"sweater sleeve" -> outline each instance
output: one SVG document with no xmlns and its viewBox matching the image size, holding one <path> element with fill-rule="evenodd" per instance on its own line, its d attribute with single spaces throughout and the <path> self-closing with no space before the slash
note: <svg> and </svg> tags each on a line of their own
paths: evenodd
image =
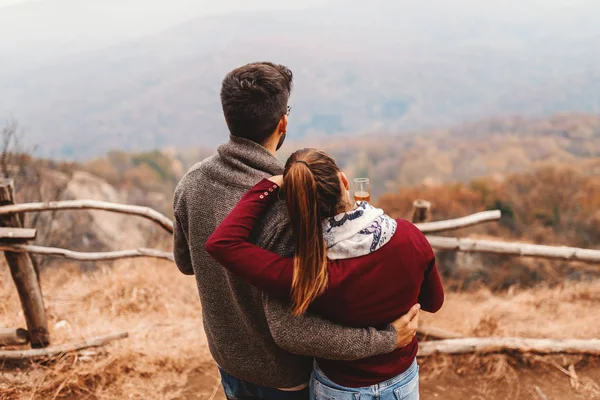
<svg viewBox="0 0 600 400">
<path fill-rule="evenodd" d="M 241 198 L 238 204 L 218 227 L 206 243 L 206 250 L 211 256 L 226 268 L 243 279 L 277 297 L 289 299 L 293 273 L 293 258 L 280 256 L 253 244 L 249 241 L 255 224 L 267 207 L 277 199 L 278 186 L 268 180 L 263 180 Z M 354 360 L 391 352 L 395 349 L 397 342 L 397 332 L 391 325 L 381 330 L 370 328 L 352 328 L 339 325 L 320 317 L 306 313 L 300 316 L 293 315 L 288 304 L 264 296 L 263 304 L 270 331 L 276 343 L 285 350 L 295 354 L 331 359 Z"/>
<path fill-rule="evenodd" d="M 438 311 L 442 307 L 444 300 L 444 293 L 442 284 L 438 269 L 434 258 L 429 263 L 425 272 L 425 276 L 420 290 L 419 301 L 423 310 L 434 313 Z"/>
<path fill-rule="evenodd" d="M 173 250 L 175 263 L 181 272 L 186 275 L 194 275 L 187 237 L 187 216 L 184 198 L 177 189 L 174 196 L 174 200 L 173 243 Z"/>
<path fill-rule="evenodd" d="M 271 334 L 277 345 L 290 353 L 307 356 L 336 360 L 356 360 L 388 353 L 394 351 L 397 345 L 398 333 L 391 324 L 380 330 L 373 328 L 351 328 L 336 324 L 328 320 L 309 313 L 305 313 L 299 316 L 294 316 L 288 304 L 264 295 L 263 302 L 265 313 Z"/>
<path fill-rule="evenodd" d="M 289 298 L 293 275 L 293 259 L 277 255 L 276 253 L 266 250 L 250 242 L 250 238 L 254 227 L 258 219 L 263 213 L 277 198 L 279 187 L 268 179 L 263 179 L 242 197 L 242 199 L 211 235 L 206 244 L 206 251 L 217 261 L 228 270 L 255 286 L 279 297 Z"/>
<path fill-rule="evenodd" d="M 416 267 L 423 271 L 424 277 L 421 286 L 418 299 L 419 303 L 424 311 L 435 313 L 442 307 L 444 300 L 444 292 L 440 276 L 436 264 L 435 255 L 430 244 L 422 232 L 413 224 L 407 221 L 403 221 L 408 227 L 407 231 L 411 237 L 411 241 L 415 255 Z"/>
</svg>

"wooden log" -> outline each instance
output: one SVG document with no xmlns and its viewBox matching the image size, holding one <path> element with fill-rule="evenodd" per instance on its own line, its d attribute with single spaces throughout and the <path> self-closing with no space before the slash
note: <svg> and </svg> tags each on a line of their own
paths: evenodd
<svg viewBox="0 0 600 400">
<path fill-rule="evenodd" d="M 29 254 L 21 252 L 17 252 L 5 251 L 5 257 L 9 266 L 13 280 L 17 289 L 25 318 L 30 337 L 31 346 L 34 348 L 47 347 L 50 343 L 50 339 L 46 314 L 39 279 Z M 14 193 L 12 180 L 4 180 L 0 182 L 0 204 L 5 205 L 9 205 L 14 203 Z M 5 227 L 16 228 L 22 228 L 22 221 L 17 214 L 9 214 L 0 217 L 0 225 Z"/>
<path fill-rule="evenodd" d="M 526 353 L 549 354 L 557 353 L 570 354 L 585 354 L 600 355 L 600 339 L 581 340 L 579 339 L 538 339 L 522 338 L 500 337 L 488 337 L 484 338 L 467 338 L 451 339 L 435 341 L 426 341 L 419 344 L 418 356 L 428 356 L 439 353 L 448 354 L 483 353 L 519 352 Z"/>
<path fill-rule="evenodd" d="M 41 203 L 27 203 L 12 205 L 6 205 L 0 208 L 0 215 L 7 215 L 19 213 L 66 210 L 78 210 L 87 209 L 100 210 L 124 214 L 140 216 L 155 222 L 170 233 L 173 233 L 173 224 L 170 218 L 148 207 L 129 205 L 93 200 L 69 200 L 65 201 L 57 201 Z"/>
<path fill-rule="evenodd" d="M 431 203 L 425 200 L 419 199 L 413 202 L 413 207 L 412 222 L 416 224 L 417 223 L 422 223 L 428 221 L 430 217 L 430 213 Z"/>
<path fill-rule="evenodd" d="M 480 212 L 471 215 L 455 219 L 431 222 L 419 223 L 414 224 L 424 233 L 433 233 L 458 229 L 467 227 L 486 222 L 498 220 L 501 218 L 501 210 L 493 210 L 491 211 Z"/>
<path fill-rule="evenodd" d="M 429 338 L 436 339 L 450 339 L 463 338 L 464 336 L 458 333 L 453 332 L 443 329 L 431 326 L 422 326 L 418 328 L 418 333 Z"/>
<path fill-rule="evenodd" d="M 24 345 L 29 342 L 29 334 L 27 330 L 20 328 L 0 328 L 0 346 L 13 346 Z"/>
<path fill-rule="evenodd" d="M 120 332 L 105 336 L 97 337 L 81 342 L 49 347 L 44 349 L 16 350 L 10 350 L 0 351 L 0 361 L 15 361 L 55 357 L 67 353 L 77 351 L 83 349 L 102 346 L 112 341 L 127 338 L 128 336 L 128 332 Z"/>
<path fill-rule="evenodd" d="M 36 239 L 36 229 L 14 228 L 0 227 L 0 241 L 7 242 L 25 242 Z"/>
<path fill-rule="evenodd" d="M 12 245 L 0 243 L 0 250 L 36 254 L 59 257 L 69 259 L 80 261 L 110 261 L 118 259 L 146 257 L 162 259 L 170 261 L 174 261 L 173 253 L 152 249 L 144 248 L 106 252 L 78 252 L 60 248 L 47 247 L 34 245 L 22 245 L 18 244 Z"/>
<path fill-rule="evenodd" d="M 426 236 L 433 248 L 465 252 L 478 252 L 500 254 L 553 259 L 558 259 L 570 261 L 579 261 L 591 263 L 600 263 L 600 250 L 592 250 L 561 246 L 554 246 L 538 245 L 485 240 L 477 240 L 465 238 Z"/>
</svg>

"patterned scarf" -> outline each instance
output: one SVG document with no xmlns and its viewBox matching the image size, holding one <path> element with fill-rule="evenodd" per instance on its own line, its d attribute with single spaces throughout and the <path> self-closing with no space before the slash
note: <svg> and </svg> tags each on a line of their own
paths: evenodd
<svg viewBox="0 0 600 400">
<path fill-rule="evenodd" d="M 327 246 L 327 257 L 331 260 L 359 257 L 374 252 L 386 244 L 392 237 L 396 231 L 397 223 L 380 209 L 376 208 L 365 202 L 357 202 L 353 210 L 325 219 L 323 223 L 324 238 Z"/>
</svg>

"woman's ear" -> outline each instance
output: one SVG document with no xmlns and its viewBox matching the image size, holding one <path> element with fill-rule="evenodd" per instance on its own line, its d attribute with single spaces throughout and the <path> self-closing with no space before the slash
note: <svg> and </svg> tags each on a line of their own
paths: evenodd
<svg viewBox="0 0 600 400">
<path fill-rule="evenodd" d="M 341 181 L 344 188 L 349 191 L 350 190 L 349 183 L 347 176 L 346 177 L 345 173 L 341 172 L 340 175 Z"/>
</svg>

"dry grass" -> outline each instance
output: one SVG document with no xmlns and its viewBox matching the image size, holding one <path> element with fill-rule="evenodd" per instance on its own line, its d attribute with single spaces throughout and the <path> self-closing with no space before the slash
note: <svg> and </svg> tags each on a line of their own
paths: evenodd
<svg viewBox="0 0 600 400">
<path fill-rule="evenodd" d="M 600 337 L 600 281 L 573 283 L 554 288 L 541 288 L 519 291 L 511 289 L 503 293 L 493 293 L 485 288 L 472 292 L 449 294 L 441 311 L 434 315 L 423 313 L 422 323 L 442 328 L 469 336 L 508 336 L 542 338 L 571 338 L 588 339 Z M 459 356 L 439 355 L 422 362 L 422 382 L 433 382 L 443 376 L 447 379 L 448 374 L 478 376 L 477 384 L 473 391 L 473 399 L 486 399 L 499 396 L 498 387 L 503 387 L 502 396 L 508 399 L 517 399 L 521 396 L 529 397 L 530 384 L 524 392 L 527 380 L 522 375 L 525 370 L 530 375 L 545 376 L 549 373 L 563 370 L 570 365 L 586 367 L 591 366 L 593 370 L 600 372 L 598 358 L 576 355 L 539 356 L 518 354 L 492 354 L 484 356 L 474 355 Z M 594 379 L 586 376 L 581 380 L 585 382 L 577 392 L 580 398 L 591 399 L 600 398 L 600 388 Z M 554 378 L 556 384 L 568 387 L 567 382 Z"/>
<path fill-rule="evenodd" d="M 600 280 L 584 283 L 572 283 L 558 288 L 541 288 L 520 291 L 512 290 L 502 293 L 493 293 L 487 289 L 463 293 L 450 293 L 441 311 L 434 315 L 426 314 L 422 317 L 423 324 L 430 324 L 469 336 L 513 336 L 537 338 L 569 338 L 588 339 L 600 337 Z"/>
<path fill-rule="evenodd" d="M 42 281 L 53 343 L 58 344 L 123 330 L 129 331 L 131 337 L 92 351 L 63 357 L 48 364 L 0 369 L 0 399 L 154 399 L 211 398 L 216 392 L 216 371 L 207 348 L 201 320 L 201 311 L 194 279 L 180 274 L 171 263 L 135 260 L 118 263 L 112 267 L 103 267 L 92 273 L 82 273 L 76 265 L 66 265 L 44 271 Z M 600 281 L 586 283 L 573 283 L 561 288 L 545 288 L 496 294 L 484 289 L 469 293 L 449 293 L 441 313 L 423 316 L 423 323 L 468 335 L 485 336 L 493 335 L 562 338 L 600 338 Z M 556 360 L 492 355 L 486 357 L 472 356 L 438 356 L 422 361 L 422 383 L 432 390 L 443 381 L 449 372 L 458 376 L 482 376 L 475 389 L 476 398 L 489 398 L 500 387 L 504 387 L 506 395 L 514 399 L 529 395 L 530 386 L 523 388 L 520 382 L 522 371 L 535 364 L 559 374 L 568 382 L 569 377 L 560 372 L 553 363 L 566 369 L 571 364 L 578 368 L 593 363 L 582 356 Z M 0 326 L 11 327 L 24 326 L 19 301 L 7 268 L 0 265 Z M 579 391 L 592 393 L 597 387 L 594 380 L 583 375 L 586 382 Z"/>
<path fill-rule="evenodd" d="M 492 398 L 495 393 L 495 388 L 499 385 L 503 385 L 511 398 L 519 398 L 521 391 L 521 387 L 518 374 L 518 368 L 515 364 L 515 360 L 509 356 L 501 354 L 495 354 L 483 356 L 473 355 L 460 356 L 442 355 L 440 354 L 421 361 L 421 369 L 420 373 L 421 383 L 445 381 L 443 380 L 449 373 L 461 377 L 473 375 L 483 378 L 478 380 L 476 391 L 478 395 L 485 399 Z"/>
<path fill-rule="evenodd" d="M 110 399 L 119 398 L 142 399 L 181 399 L 189 386 L 188 377 L 214 368 L 207 348 L 202 326 L 200 305 L 194 279 L 180 274 L 172 264 L 136 260 L 119 263 L 111 268 L 102 268 L 93 273 L 81 273 L 75 265 L 45 271 L 42 281 L 53 343 L 63 343 L 122 330 L 130 331 L 130 338 L 112 344 L 88 357 L 70 355 L 48 365 L 38 365 L 19 371 L 7 369 L 0 373 L 0 399 L 31 398 L 35 399 L 76 398 Z M 0 305 L 3 326 L 15 327 L 24 325 L 18 297 L 6 268 L 0 269 L 0 297 L 4 300 Z M 210 394 L 212 386 L 205 389 Z"/>
</svg>

